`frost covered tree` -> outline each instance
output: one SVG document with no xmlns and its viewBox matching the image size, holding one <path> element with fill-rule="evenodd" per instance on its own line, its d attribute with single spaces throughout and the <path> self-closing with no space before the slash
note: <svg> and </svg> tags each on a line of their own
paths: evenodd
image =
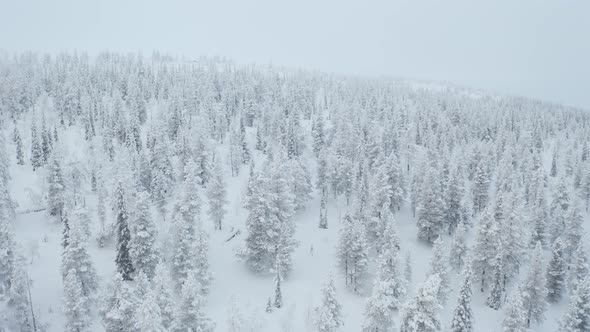
<svg viewBox="0 0 590 332">
<path fill-rule="evenodd" d="M 65 184 L 63 176 L 62 169 L 60 162 L 60 158 L 57 153 L 54 153 L 49 163 L 49 167 L 47 177 L 48 189 L 47 198 L 48 210 L 50 215 L 60 217 L 63 211 L 65 202 Z"/>
<path fill-rule="evenodd" d="M 438 172 L 432 167 L 430 167 L 425 180 L 421 195 L 420 204 L 418 208 L 418 218 L 417 222 L 418 230 L 418 238 L 431 244 L 443 233 L 444 204 L 442 197 Z"/>
<path fill-rule="evenodd" d="M 156 268 L 153 284 L 153 289 L 156 302 L 158 306 L 162 325 L 165 329 L 169 330 L 173 324 L 175 311 L 174 300 L 174 296 L 172 288 L 172 281 L 169 275 L 168 270 L 161 262 Z"/>
<path fill-rule="evenodd" d="M 207 187 L 207 195 L 209 203 L 209 208 L 208 213 L 214 224 L 216 230 L 221 230 L 224 216 L 226 213 L 225 207 L 228 203 L 227 199 L 226 184 L 224 180 L 224 177 L 219 158 L 216 158 L 212 171 L 212 175 Z"/>
<path fill-rule="evenodd" d="M 336 332 L 343 325 L 342 308 L 336 297 L 336 290 L 333 278 L 330 276 L 325 282 L 322 288 L 321 303 L 315 310 L 315 324 L 318 332 Z"/>
<path fill-rule="evenodd" d="M 115 197 L 116 201 L 116 224 L 117 244 L 116 249 L 117 253 L 115 263 L 116 261 L 117 272 L 120 273 L 123 280 L 132 280 L 132 276 L 135 270 L 133 264 L 130 252 L 131 233 L 129 227 L 129 213 L 127 205 L 127 199 L 125 190 L 122 181 L 117 182 Z"/>
<path fill-rule="evenodd" d="M 33 314 L 32 306 L 29 290 L 30 292 L 30 279 L 25 268 L 26 264 L 24 256 L 18 255 L 15 259 L 10 281 L 10 287 L 8 297 L 8 306 L 13 312 L 17 327 L 22 331 L 35 331 L 35 318 Z"/>
<path fill-rule="evenodd" d="M 522 294 L 522 299 L 526 320 L 526 326 L 529 327 L 533 322 L 540 324 L 544 321 L 547 308 L 547 296 L 548 292 L 546 287 L 547 283 L 543 251 L 540 243 L 537 244 L 532 254 L 532 260 L 529 266 L 529 269 L 520 287 Z"/>
<path fill-rule="evenodd" d="M 99 312 L 106 332 L 129 331 L 133 331 L 134 323 L 134 315 L 137 304 L 137 299 L 130 284 L 123 280 L 121 274 L 116 273 L 112 280 L 108 285 L 101 301 Z"/>
<path fill-rule="evenodd" d="M 454 310 L 451 325 L 451 332 L 469 332 L 473 331 L 473 312 L 471 306 L 472 295 L 471 284 L 471 272 L 469 268 L 466 268 L 463 273 L 463 282 L 459 294 L 457 305 Z"/>
<path fill-rule="evenodd" d="M 157 233 L 155 224 L 153 221 L 150 209 L 150 200 L 147 192 L 141 191 L 136 194 L 135 211 L 130 229 L 131 238 L 129 242 L 129 253 L 131 257 L 133 266 L 136 272 L 143 272 L 150 280 L 153 278 L 158 261 L 158 252 L 156 246 Z"/>
<path fill-rule="evenodd" d="M 435 274 L 429 276 L 417 293 L 414 298 L 407 303 L 402 310 L 400 316 L 400 331 L 409 332 L 427 332 L 440 331 L 442 327 L 439 315 L 440 306 L 437 294 L 440 283 L 440 278 Z"/>
<path fill-rule="evenodd" d="M 307 201 L 311 200 L 311 192 L 313 191 L 313 187 L 311 179 L 311 175 L 307 167 L 301 157 L 293 158 L 289 160 L 288 170 L 289 174 L 289 187 L 291 188 L 291 192 L 294 196 L 295 210 L 303 210 Z"/>
<path fill-rule="evenodd" d="M 551 249 L 552 253 L 547 270 L 547 282 L 548 298 L 549 302 L 554 303 L 558 302 L 562 297 L 565 290 L 566 277 L 567 269 L 567 265 L 564 259 L 563 246 L 561 238 L 558 237 L 554 242 Z"/>
<path fill-rule="evenodd" d="M 170 145 L 165 135 L 163 133 L 156 138 L 155 143 L 151 150 L 151 158 L 150 162 L 151 168 L 151 193 L 153 201 L 157 204 L 162 213 L 165 203 L 165 201 L 169 196 L 174 180 L 173 169 L 169 154 Z"/>
<path fill-rule="evenodd" d="M 347 214 L 344 218 L 344 226 L 340 231 L 338 247 L 338 253 L 339 265 L 345 275 L 347 285 L 352 288 L 355 292 L 360 292 L 365 280 L 368 267 L 368 253 L 369 249 L 365 234 L 364 226 L 358 221 L 353 219 Z"/>
<path fill-rule="evenodd" d="M 321 191 L 320 212 L 319 228 L 323 229 L 327 229 L 328 228 L 327 209 L 326 205 L 327 201 L 327 189 L 326 191 L 325 189 Z"/>
<path fill-rule="evenodd" d="M 65 332 L 78 332 L 91 331 L 90 326 L 91 321 L 90 310 L 90 300 L 88 296 L 84 294 L 82 284 L 78 278 L 78 273 L 73 269 L 66 272 L 64 280 L 64 312 L 66 320 L 65 323 Z"/>
<path fill-rule="evenodd" d="M 31 124 L 31 164 L 34 171 L 39 168 L 43 165 L 43 153 L 40 140 L 40 136 L 38 132 L 35 120 L 33 120 Z"/>
<path fill-rule="evenodd" d="M 391 189 L 390 202 L 390 207 L 392 211 L 400 210 L 405 201 L 406 191 L 406 186 L 405 179 L 403 173 L 401 169 L 399 158 L 394 153 L 390 153 L 390 154 L 386 159 L 386 164 L 383 166 L 386 167 L 389 185 Z"/>
<path fill-rule="evenodd" d="M 486 167 L 484 163 L 484 159 L 480 158 L 478 162 L 476 163 L 475 168 L 472 191 L 473 203 L 473 208 L 475 212 L 479 212 L 483 210 L 487 204 L 488 200 L 488 193 L 490 182 Z"/>
<path fill-rule="evenodd" d="M 472 266 L 474 278 L 474 282 L 480 283 L 480 291 L 483 292 L 491 282 L 493 275 L 493 271 L 496 260 L 497 250 L 501 245 L 498 226 L 496 221 L 494 218 L 492 208 L 487 208 L 481 213 L 481 217 L 477 231 L 476 240 L 472 252 Z"/>
<path fill-rule="evenodd" d="M 526 229 L 522 215 L 519 198 L 513 194 L 506 198 L 502 213 L 502 217 L 500 221 L 500 234 L 502 251 L 503 255 L 502 259 L 504 283 L 509 280 L 512 280 L 518 273 L 520 268 L 523 263 L 523 258 L 526 253 L 527 244 Z"/>
<path fill-rule="evenodd" d="M 573 261 L 568 268 L 569 271 L 568 282 L 569 287 L 567 288 L 571 291 L 575 291 L 579 283 L 584 279 L 590 275 L 590 269 L 586 252 L 582 245 L 580 246 L 576 252 Z"/>
<path fill-rule="evenodd" d="M 292 219 L 294 211 L 293 195 L 289 190 L 285 163 L 278 161 L 274 161 L 265 165 L 265 171 L 257 175 L 253 186 L 252 196 L 248 203 L 249 213 L 246 222 L 247 235 L 245 249 L 242 254 L 248 267 L 256 272 L 266 272 L 272 270 L 278 256 L 280 258 L 282 274 L 289 272 L 291 265 L 291 254 L 297 244 L 294 238 L 295 226 Z"/>
<path fill-rule="evenodd" d="M 190 277 L 185 280 L 182 286 L 180 304 L 177 308 L 176 317 L 172 329 L 175 332 L 207 332 L 214 331 L 215 325 L 205 314 L 203 311 L 203 305 L 204 301 L 200 286 L 196 278 Z"/>
<path fill-rule="evenodd" d="M 17 164 L 21 165 L 25 165 L 24 158 L 24 149 L 22 139 L 20 134 L 18 131 L 17 127 L 15 127 L 15 136 L 16 154 L 16 158 Z"/>
<path fill-rule="evenodd" d="M 445 224 L 448 229 L 448 233 L 452 234 L 455 230 L 462 222 L 464 213 L 463 200 L 465 193 L 465 187 L 463 175 L 458 166 L 452 173 L 450 178 L 448 187 L 445 194 Z"/>
<path fill-rule="evenodd" d="M 456 228 L 451 242 L 450 255 L 449 257 L 451 266 L 457 271 L 461 271 L 466 263 L 468 251 L 466 235 L 468 234 L 463 222 L 459 224 Z"/>
<path fill-rule="evenodd" d="M 590 331 L 590 278 L 586 278 L 581 281 L 577 289 L 572 295 L 568 309 L 560 324 L 559 332 L 575 332 Z"/>
<path fill-rule="evenodd" d="M 432 251 L 434 255 L 431 257 L 429 269 L 427 275 L 437 275 L 440 280 L 438 290 L 437 297 L 441 306 L 445 306 L 450 290 L 449 261 L 448 247 L 441 237 L 435 241 Z"/>
<path fill-rule="evenodd" d="M 504 292 L 504 272 L 502 256 L 503 255 L 499 254 L 496 259 L 496 264 L 494 268 L 493 275 L 493 279 L 489 296 L 487 298 L 486 303 L 491 309 L 497 310 L 501 307 L 502 303 L 502 296 Z"/>
<path fill-rule="evenodd" d="M 0 298 L 10 290 L 11 278 L 15 267 L 16 251 L 15 252 L 16 246 L 14 235 L 13 227 L 5 204 L 0 204 Z"/>
<path fill-rule="evenodd" d="M 138 331 L 147 331 L 162 332 L 167 331 L 163 325 L 162 318 L 156 295 L 156 291 L 146 275 L 141 271 L 139 271 L 136 278 L 136 294 L 138 303 L 133 314 L 133 320 L 134 328 Z"/>
<path fill-rule="evenodd" d="M 529 332 L 527 325 L 526 311 L 523 305 L 522 299 L 522 295 L 519 290 L 515 290 L 508 300 L 504 314 L 504 318 L 502 324 L 502 332 Z"/>
<path fill-rule="evenodd" d="M 85 229 L 84 220 L 88 215 L 84 208 L 79 207 L 71 220 L 70 225 L 68 241 L 68 245 L 64 249 L 62 257 L 62 274 L 64 278 L 64 284 L 69 283 L 74 284 L 80 288 L 79 293 L 88 301 L 94 299 L 98 288 L 98 277 L 91 258 L 88 252 L 88 234 Z M 70 280 L 66 281 L 68 274 L 76 274 L 70 276 Z M 73 292 L 71 295 L 74 296 Z"/>
</svg>

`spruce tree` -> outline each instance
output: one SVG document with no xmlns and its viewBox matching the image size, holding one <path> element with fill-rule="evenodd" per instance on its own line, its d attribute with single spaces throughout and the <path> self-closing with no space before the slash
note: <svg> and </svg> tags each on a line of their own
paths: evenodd
<svg viewBox="0 0 590 332">
<path fill-rule="evenodd" d="M 448 246 L 443 241 L 441 237 L 435 241 L 432 251 L 433 255 L 430 261 L 430 266 L 427 275 L 437 275 L 439 279 L 439 283 L 437 297 L 441 306 L 445 306 L 450 290 L 449 261 Z"/>
<path fill-rule="evenodd" d="M 502 297 L 504 290 L 504 277 L 503 270 L 504 272 L 502 256 L 500 253 L 496 259 L 496 264 L 494 268 L 494 272 L 493 276 L 492 287 L 489 295 L 485 303 L 491 308 L 498 311 L 502 304 Z"/>
<path fill-rule="evenodd" d="M 418 238 L 431 244 L 441 235 L 443 230 L 444 206 L 442 199 L 442 194 L 440 188 L 440 183 L 438 177 L 438 173 L 432 166 L 429 170 L 422 190 L 417 222 L 418 230 Z"/>
<path fill-rule="evenodd" d="M 504 312 L 504 318 L 502 324 L 502 332 L 529 332 L 527 325 L 526 311 L 523 305 L 522 299 L 522 295 L 519 290 L 515 290 L 513 294 L 508 298 L 508 303 Z"/>
<path fill-rule="evenodd" d="M 16 134 L 15 138 L 16 152 L 16 156 L 17 164 L 20 165 L 24 165 L 24 149 L 22 139 L 16 127 L 15 126 L 15 132 Z"/>
<path fill-rule="evenodd" d="M 226 213 L 225 206 L 228 203 L 227 198 L 226 186 L 222 169 L 218 158 L 216 158 L 212 172 L 212 176 L 207 186 L 207 195 L 209 202 L 209 208 L 208 213 L 213 223 L 216 230 L 221 230 L 224 216 Z"/>
<path fill-rule="evenodd" d="M 363 225 L 358 221 L 353 219 L 347 214 L 344 218 L 344 227 L 341 229 L 338 247 L 338 255 L 340 267 L 345 274 L 346 284 L 356 292 L 360 292 L 365 280 L 368 267 L 368 246 Z"/>
<path fill-rule="evenodd" d="M 116 261 L 117 272 L 120 273 L 123 280 L 132 280 L 132 276 L 135 270 L 130 253 L 129 246 L 131 239 L 131 233 L 129 227 L 129 217 L 126 194 L 122 181 L 117 182 L 115 197 L 116 201 L 116 214 L 117 245 L 116 249 L 117 253 L 115 263 Z"/>
<path fill-rule="evenodd" d="M 204 300 L 201 291 L 201 287 L 196 280 L 196 278 L 188 277 L 182 286 L 180 304 L 177 308 L 176 318 L 172 330 L 176 332 L 196 331 L 209 332 L 214 331 L 216 325 L 203 313 L 203 306 Z"/>
<path fill-rule="evenodd" d="M 463 283 L 460 290 L 457 305 L 454 310 L 451 325 L 451 332 L 469 332 L 473 331 L 473 312 L 471 306 L 472 295 L 471 284 L 471 272 L 469 268 L 466 268 L 463 273 Z"/>
<path fill-rule="evenodd" d="M 442 325 L 439 316 L 439 311 L 442 307 L 440 306 L 437 294 L 440 283 L 440 278 L 435 274 L 429 276 L 417 293 L 414 298 L 407 303 L 402 310 L 400 316 L 400 331 L 409 332 L 428 332 L 441 331 Z"/>
<path fill-rule="evenodd" d="M 323 285 L 322 289 L 321 302 L 320 306 L 315 309 L 315 323 L 316 327 L 319 332 L 335 332 L 343 325 L 342 308 L 336 297 L 336 291 L 333 278 L 330 276 Z"/>
<path fill-rule="evenodd" d="M 136 194 L 136 203 L 134 216 L 131 225 L 131 238 L 129 242 L 129 250 L 133 266 L 136 272 L 143 272 L 150 280 L 153 278 L 158 261 L 158 253 L 156 247 L 156 241 L 157 235 L 156 226 L 152 219 L 149 201 L 149 196 L 146 192 L 142 191 Z"/>
<path fill-rule="evenodd" d="M 43 165 L 43 154 L 41 146 L 40 137 L 36 125 L 35 120 L 33 120 L 31 124 L 31 164 L 34 171 Z"/>
<path fill-rule="evenodd" d="M 532 322 L 540 324 L 545 320 L 545 313 L 547 310 L 547 283 L 546 279 L 544 258 L 542 248 L 540 243 L 537 244 L 532 254 L 532 259 L 526 276 L 521 285 L 522 299 L 526 317 L 526 328 L 530 327 Z"/>
<path fill-rule="evenodd" d="M 451 244 L 450 253 L 450 264 L 456 271 L 460 271 L 465 266 L 468 252 L 467 243 L 466 237 L 467 233 L 464 223 L 459 223 L 455 230 Z"/>
<path fill-rule="evenodd" d="M 572 295 L 568 309 L 560 324 L 559 332 L 577 332 L 590 331 L 590 278 L 585 278 L 580 283 L 577 289 Z"/>
<path fill-rule="evenodd" d="M 78 277 L 78 273 L 73 269 L 66 272 L 64 280 L 64 312 L 66 319 L 64 332 L 76 332 L 91 331 L 90 326 L 91 321 L 89 300 L 88 296 L 83 293 L 82 285 Z"/>
<path fill-rule="evenodd" d="M 563 256 L 564 254 L 562 240 L 558 237 L 554 242 L 552 246 L 552 253 L 547 270 L 547 282 L 548 298 L 549 302 L 554 303 L 558 302 L 561 299 L 565 289 L 567 266 Z"/>
<path fill-rule="evenodd" d="M 56 216 L 60 217 L 63 211 L 65 202 L 65 186 L 60 160 L 58 153 L 54 153 L 51 158 L 47 177 L 48 189 L 47 197 L 48 211 L 51 216 Z"/>
</svg>

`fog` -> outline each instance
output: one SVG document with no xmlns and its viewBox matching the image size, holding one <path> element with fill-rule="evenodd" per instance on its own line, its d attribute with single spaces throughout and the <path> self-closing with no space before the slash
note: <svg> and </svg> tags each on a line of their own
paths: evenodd
<svg viewBox="0 0 590 332">
<path fill-rule="evenodd" d="M 198 1 L 84 1 L 62 0 L 53 1 L 1 0 L 0 5 L 0 47 L 10 51 L 86 51 L 91 54 L 104 50 L 127 52 L 140 52 L 147 56 L 154 50 L 192 57 L 203 55 L 224 55 L 239 63 L 273 64 L 338 73 L 369 76 L 388 76 L 442 81 L 509 94 L 528 96 L 590 109 L 590 2 L 583 0 L 517 0 L 474 1 L 462 0 L 430 1 L 335 1 L 273 1 L 269 0 L 204 2 Z"/>
</svg>

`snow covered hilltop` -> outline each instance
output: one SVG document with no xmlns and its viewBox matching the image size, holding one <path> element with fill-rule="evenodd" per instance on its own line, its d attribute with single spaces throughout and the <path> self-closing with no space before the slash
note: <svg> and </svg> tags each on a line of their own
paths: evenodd
<svg viewBox="0 0 590 332">
<path fill-rule="evenodd" d="M 255 66 L 241 67 L 219 60 L 181 61 L 156 54 L 151 58 L 105 53 L 93 59 L 83 55 L 44 56 L 27 53 L 0 59 L 0 331 L 328 331 L 406 332 L 447 331 L 590 331 L 590 282 L 585 233 L 590 196 L 590 112 L 523 98 L 497 96 L 449 86 L 379 79 L 364 79 Z"/>
</svg>

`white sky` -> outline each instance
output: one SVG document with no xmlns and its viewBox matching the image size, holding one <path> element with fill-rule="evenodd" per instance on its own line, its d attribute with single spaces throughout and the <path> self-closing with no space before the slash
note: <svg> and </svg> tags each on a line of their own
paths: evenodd
<svg viewBox="0 0 590 332">
<path fill-rule="evenodd" d="M 105 49 L 126 52 L 140 51 L 148 57 L 154 49 L 177 55 L 220 55 L 229 57 L 239 63 L 275 64 L 349 74 L 382 75 L 443 81 L 505 93 L 529 96 L 590 109 L 590 0 L 358 0 L 306 0 L 288 1 L 272 0 L 212 1 L 100 0 L 0 0 L 0 48 L 15 51 L 30 49 L 40 51 L 85 50 L 92 54 Z"/>
</svg>

